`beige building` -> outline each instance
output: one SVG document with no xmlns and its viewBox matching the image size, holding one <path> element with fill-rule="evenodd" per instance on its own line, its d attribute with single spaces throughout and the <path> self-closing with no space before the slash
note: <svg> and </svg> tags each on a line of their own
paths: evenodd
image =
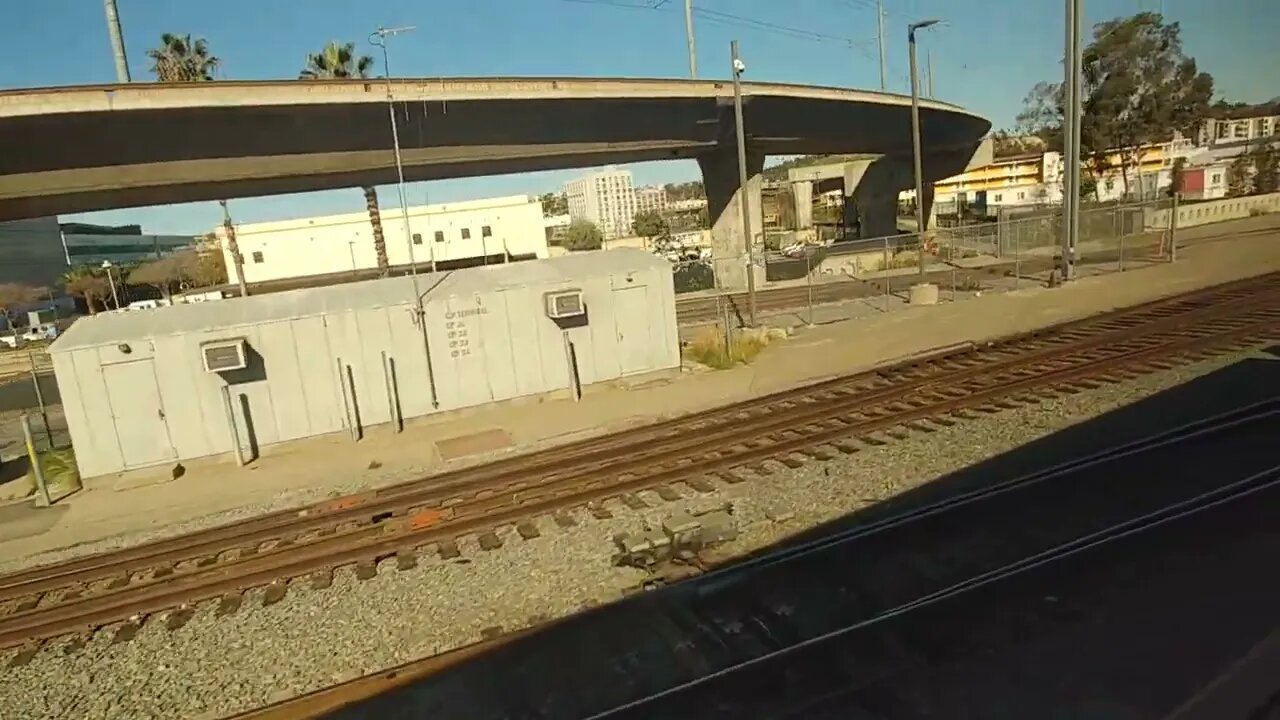
<svg viewBox="0 0 1280 720">
<path fill-rule="evenodd" d="M 660 186 L 643 186 L 635 190 L 636 200 L 636 212 L 651 212 L 663 213 L 667 211 L 669 206 L 666 190 Z"/>
<path fill-rule="evenodd" d="M 634 216 L 637 210 L 637 194 L 630 171 L 612 166 L 584 176 L 565 184 L 564 189 L 567 199 L 570 216 L 575 220 L 587 220 L 597 225 L 607 239 L 631 235 Z"/>
</svg>

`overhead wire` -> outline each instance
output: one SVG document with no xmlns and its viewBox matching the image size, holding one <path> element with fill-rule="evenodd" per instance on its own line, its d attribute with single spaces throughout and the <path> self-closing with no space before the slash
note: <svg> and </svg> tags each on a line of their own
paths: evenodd
<svg viewBox="0 0 1280 720">
<path fill-rule="evenodd" d="M 837 42 L 846 44 L 850 47 L 865 50 L 861 45 L 868 44 L 873 41 L 834 35 L 785 25 L 737 14 L 695 6 L 692 13 L 710 23 L 734 27 L 738 27 L 776 34 L 794 39 L 818 42 Z M 653 0 L 646 2 L 635 0 L 559 0 L 568 3 L 643 10 L 664 11 L 671 7 L 668 0 Z"/>
</svg>

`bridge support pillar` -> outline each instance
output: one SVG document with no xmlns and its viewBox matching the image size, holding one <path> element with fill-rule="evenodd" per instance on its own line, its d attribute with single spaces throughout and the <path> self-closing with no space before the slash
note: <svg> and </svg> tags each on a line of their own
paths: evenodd
<svg viewBox="0 0 1280 720">
<path fill-rule="evenodd" d="M 861 239 L 897 235 L 898 197 L 900 192 L 914 187 L 914 177 L 910 158 L 884 156 L 875 159 L 849 162 L 845 167 L 844 175 L 846 227 L 857 225 Z M 926 217 L 932 202 L 932 185 L 926 184 Z"/>
<path fill-rule="evenodd" d="M 757 258 L 761 258 L 763 232 L 761 195 L 764 154 L 748 148 L 746 160 L 748 182 L 745 190 L 741 187 L 736 149 L 733 144 L 725 144 L 710 153 L 698 157 L 708 204 L 708 210 L 711 227 L 712 257 L 718 287 L 728 290 L 741 290 L 747 287 L 747 242 L 744 236 L 741 205 L 745 195 L 751 218 L 752 241 L 756 244 Z M 757 286 L 764 280 L 763 264 L 757 270 Z"/>
<path fill-rule="evenodd" d="M 813 224 L 812 218 L 813 216 L 812 209 L 814 183 L 810 181 L 794 181 L 791 185 L 795 208 L 796 230 L 810 230 Z"/>
</svg>

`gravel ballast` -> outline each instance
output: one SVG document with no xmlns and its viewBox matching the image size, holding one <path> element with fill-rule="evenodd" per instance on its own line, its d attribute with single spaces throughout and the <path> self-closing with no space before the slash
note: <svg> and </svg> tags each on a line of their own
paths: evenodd
<svg viewBox="0 0 1280 720">
<path fill-rule="evenodd" d="M 264 607 L 259 593 L 251 593 L 235 616 L 215 617 L 216 603 L 204 603 L 190 622 L 172 633 L 160 622 L 148 623 L 130 643 L 112 643 L 113 632 L 101 631 L 82 649 L 66 654 L 59 643 L 51 643 L 26 665 L 0 670 L 0 704 L 5 718 L 83 717 L 138 720 L 145 718 L 217 718 L 479 640 L 486 631 L 515 629 L 618 598 L 646 579 L 644 571 L 612 566 L 613 534 L 655 527 L 677 510 L 697 511 L 730 505 L 741 536 L 716 550 L 717 558 L 753 551 L 792 534 L 907 491 L 936 478 L 1226 366 L 1243 358 L 1239 353 L 968 421 L 823 462 L 810 462 L 795 470 L 772 464 L 773 473 L 703 494 L 679 485 L 684 499 L 666 503 L 649 491 L 639 495 L 650 507 L 636 511 L 615 500 L 606 504 L 614 518 L 600 521 L 584 510 L 575 511 L 576 526 L 565 529 L 548 517 L 536 520 L 541 536 L 525 541 L 511 528 L 501 531 L 502 548 L 483 552 L 473 537 L 461 543 L 461 557 L 445 562 L 428 553 L 411 570 L 397 571 L 394 560 L 380 566 L 377 578 L 359 582 L 349 569 L 337 573 L 331 588 L 316 590 L 297 582 L 282 601 Z M 5 665 L 15 652 L 0 654 Z"/>
</svg>

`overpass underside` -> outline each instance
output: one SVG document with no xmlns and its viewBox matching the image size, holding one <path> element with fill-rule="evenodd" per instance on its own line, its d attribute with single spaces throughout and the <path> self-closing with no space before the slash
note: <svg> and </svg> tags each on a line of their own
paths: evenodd
<svg viewBox="0 0 1280 720">
<path fill-rule="evenodd" d="M 386 184 L 397 181 L 384 83 L 355 82 L 215 83 L 176 86 L 142 85 L 0 93 L 0 220 L 95 210 Z M 723 83 L 700 81 L 494 81 L 464 85 L 473 91 L 456 100 L 441 96 L 464 86 L 463 80 L 437 91 L 433 80 L 402 85 L 391 108 L 397 120 L 406 180 L 417 181 L 659 160 L 696 159 L 703 171 L 716 243 L 722 255 L 745 255 L 731 95 Z M 909 105 L 897 97 L 822 88 L 750 84 L 743 87 L 748 165 L 748 201 L 759 218 L 760 174 L 767 154 L 873 153 L 892 158 L 910 157 Z M 950 105 L 922 108 L 925 174 L 931 180 L 953 175 L 965 166 L 990 124 Z M 725 275 L 730 287 L 740 281 L 730 269 Z M 604 91 L 630 93 L 623 97 L 599 97 Z"/>
</svg>

